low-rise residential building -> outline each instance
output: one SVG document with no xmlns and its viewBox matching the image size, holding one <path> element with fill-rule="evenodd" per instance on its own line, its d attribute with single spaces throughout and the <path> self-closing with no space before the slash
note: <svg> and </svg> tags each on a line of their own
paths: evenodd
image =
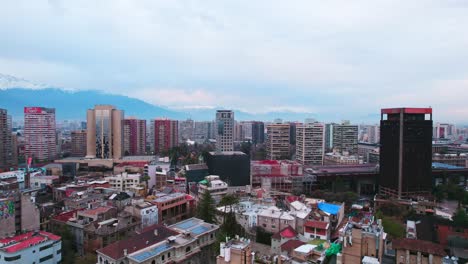
<svg viewBox="0 0 468 264">
<path fill-rule="evenodd" d="M 305 244 L 300 246 L 293 250 L 291 255 L 293 264 L 306 263 L 322 263 L 325 257 L 323 253 L 324 253 L 323 247 L 318 245 L 309 244 Z"/>
<path fill-rule="evenodd" d="M 275 206 L 271 206 L 266 209 L 260 211 L 257 217 L 258 223 L 257 225 L 263 228 L 266 232 L 273 233 L 273 234 L 278 232 L 284 228 L 290 226 L 295 229 L 295 218 L 288 212 L 281 210 Z"/>
<path fill-rule="evenodd" d="M 123 173 L 109 177 L 105 177 L 105 180 L 108 181 L 111 187 L 112 188 L 117 190 L 124 191 L 131 187 L 136 187 L 140 185 L 141 176 L 142 175 L 138 173 L 136 174 L 129 174 L 125 172 L 123 172 Z"/>
<path fill-rule="evenodd" d="M 60 263 L 62 259 L 61 252 L 61 237 L 55 235 L 47 232 L 39 231 L 33 231 L 7 238 L 0 239 L 0 263 L 8 263 L 15 264 L 30 263 L 53 264 Z"/>
<path fill-rule="evenodd" d="M 253 263 L 253 258 L 250 240 L 249 239 L 236 237 L 235 239 L 232 239 L 225 243 L 223 241 L 220 245 L 220 255 L 216 259 L 216 264 L 226 264 L 249 263 Z"/>
<path fill-rule="evenodd" d="M 31 177 L 30 182 L 31 185 L 30 186 L 34 188 L 46 188 L 46 186 L 50 186 L 56 183 L 58 183 L 59 179 L 59 176 L 41 176 L 43 175 L 39 176 Z"/>
<path fill-rule="evenodd" d="M 308 238 L 309 239 L 315 239 L 315 238 L 319 239 L 328 240 L 330 239 L 330 231 L 331 233 L 330 225 L 328 222 L 320 221 L 308 220 L 305 222 L 304 229 L 304 237 Z"/>
<path fill-rule="evenodd" d="M 209 175 L 211 176 L 206 176 L 204 180 L 200 181 L 198 187 L 198 200 L 200 200 L 206 191 L 210 192 L 210 193 L 216 204 L 218 204 L 225 195 L 227 194 L 228 190 L 228 184 L 220 179 L 219 176 L 213 175 Z"/>
<path fill-rule="evenodd" d="M 279 232 L 276 233 L 272 235 L 271 240 L 271 253 L 274 254 L 281 254 L 281 245 L 290 240 L 298 239 L 298 234 L 291 226 L 287 226 Z"/>
<path fill-rule="evenodd" d="M 174 193 L 166 194 L 160 193 L 160 196 L 154 199 L 147 200 L 158 207 L 158 223 L 174 223 L 182 220 L 188 217 L 191 208 L 190 207 L 191 204 L 190 201 L 192 197 L 184 193 Z"/>
<path fill-rule="evenodd" d="M 216 231 L 220 228 L 216 225 L 207 223 L 197 218 L 191 218 L 167 227 L 160 225 L 154 225 L 144 229 L 136 236 L 116 242 L 105 247 L 97 250 L 98 257 L 98 264 L 111 263 L 124 263 L 128 264 L 151 263 L 209 263 L 209 256 L 210 250 L 208 246 L 212 244 L 216 241 Z"/>
<path fill-rule="evenodd" d="M 341 258 L 341 263 L 345 263 L 356 264 L 361 263 L 363 258 L 367 256 L 368 257 L 377 258 L 381 263 L 386 241 L 386 233 L 385 233 L 380 220 L 364 225 L 359 228 L 350 223 L 346 224 L 340 231 L 340 241 L 342 241 L 343 247 L 340 258 Z"/>
<path fill-rule="evenodd" d="M 417 263 L 429 263 L 427 264 L 436 263 L 442 263 L 442 259 L 447 255 L 442 245 L 426 241 L 414 239 L 404 238 L 402 239 L 394 239 L 392 242 L 392 246 L 396 253 L 396 263 L 408 264 Z"/>
<path fill-rule="evenodd" d="M 132 203 L 132 205 L 125 208 L 125 212 L 126 211 L 130 213 L 134 216 L 139 219 L 141 223 L 141 227 L 143 228 L 154 225 L 158 223 L 158 210 L 157 206 L 151 203 L 143 201 L 139 201 L 139 202 Z"/>
<path fill-rule="evenodd" d="M 37 194 L 39 189 L 29 189 L 21 191 L 16 190 L 4 195 L 0 195 L 0 237 L 10 236 L 20 232 L 40 230 L 40 212 L 38 207 L 35 202 Z"/>
</svg>

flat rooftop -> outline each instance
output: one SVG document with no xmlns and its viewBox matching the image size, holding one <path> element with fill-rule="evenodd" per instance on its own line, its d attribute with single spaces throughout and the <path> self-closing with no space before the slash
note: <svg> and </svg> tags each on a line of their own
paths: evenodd
<svg viewBox="0 0 468 264">
<path fill-rule="evenodd" d="M 9 253 L 14 253 L 25 249 L 37 244 L 44 243 L 51 240 L 56 241 L 61 240 L 61 237 L 54 235 L 54 234 L 42 231 L 37 232 L 30 232 L 23 234 L 15 236 L 11 238 L 0 239 L 0 250 Z"/>
</svg>

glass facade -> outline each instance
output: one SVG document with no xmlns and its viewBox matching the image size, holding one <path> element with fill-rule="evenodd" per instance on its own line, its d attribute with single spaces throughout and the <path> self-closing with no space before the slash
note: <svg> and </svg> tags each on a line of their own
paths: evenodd
<svg viewBox="0 0 468 264">
<path fill-rule="evenodd" d="M 95 109 L 96 123 L 96 157 L 105 159 L 111 157 L 112 142 L 110 142 L 112 138 L 111 118 L 112 118 L 111 114 L 111 110 L 105 109 L 101 110 Z"/>
</svg>

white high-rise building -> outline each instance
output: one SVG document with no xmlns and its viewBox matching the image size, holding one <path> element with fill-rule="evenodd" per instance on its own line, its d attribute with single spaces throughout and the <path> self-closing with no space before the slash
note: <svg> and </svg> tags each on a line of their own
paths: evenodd
<svg viewBox="0 0 468 264">
<path fill-rule="evenodd" d="M 219 152 L 233 151 L 234 149 L 233 143 L 234 137 L 234 112 L 230 110 L 218 110 L 216 114 L 216 150 Z"/>
<path fill-rule="evenodd" d="M 297 126 L 296 131 L 296 160 L 300 163 L 304 165 L 323 165 L 324 156 L 325 150 L 325 124 L 316 122 Z"/>
</svg>

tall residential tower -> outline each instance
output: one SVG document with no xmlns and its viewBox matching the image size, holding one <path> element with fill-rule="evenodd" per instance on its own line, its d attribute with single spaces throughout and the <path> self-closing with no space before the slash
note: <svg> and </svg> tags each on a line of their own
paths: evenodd
<svg viewBox="0 0 468 264">
<path fill-rule="evenodd" d="M 54 108 L 34 107 L 24 107 L 24 125 L 25 149 L 25 156 L 42 161 L 47 161 L 55 159 L 57 154 L 56 139 L 56 127 L 55 110 Z"/>
<path fill-rule="evenodd" d="M 319 123 L 315 122 L 310 124 L 298 125 L 296 129 L 296 160 L 300 163 L 304 165 L 323 165 L 325 146 L 325 126 L 323 123 Z"/>
<path fill-rule="evenodd" d="M 234 139 L 234 112 L 230 110 L 217 110 L 216 117 L 216 151 L 220 152 L 233 151 L 234 149 L 233 143 Z"/>
</svg>

